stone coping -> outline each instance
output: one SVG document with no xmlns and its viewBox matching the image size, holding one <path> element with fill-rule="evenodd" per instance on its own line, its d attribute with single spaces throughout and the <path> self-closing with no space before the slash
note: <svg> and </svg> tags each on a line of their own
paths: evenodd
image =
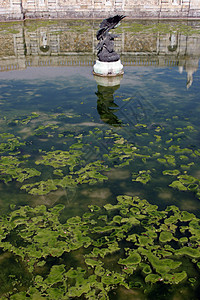
<svg viewBox="0 0 200 300">
<path fill-rule="evenodd" d="M 100 19 L 105 18 L 111 15 L 118 14 L 122 14 L 127 16 L 127 18 L 134 19 L 193 19 L 195 20 L 200 19 L 200 2 L 196 7 L 192 7 L 189 5 L 178 5 L 177 7 L 173 5 L 169 5 L 165 6 L 160 4 L 148 7 L 144 5 L 133 5 L 131 0 L 127 0 L 131 4 L 125 8 L 113 6 L 106 9 L 101 3 L 99 7 L 91 7 L 90 4 L 86 5 L 85 4 L 86 8 L 76 7 L 71 6 L 72 8 L 71 10 L 69 6 L 60 6 L 55 4 L 55 6 L 50 8 L 43 9 L 39 8 L 24 8 L 19 5 L 15 7 L 11 5 L 12 8 L 0 8 L 0 21 L 12 21 L 16 20 L 37 19 Z"/>
</svg>

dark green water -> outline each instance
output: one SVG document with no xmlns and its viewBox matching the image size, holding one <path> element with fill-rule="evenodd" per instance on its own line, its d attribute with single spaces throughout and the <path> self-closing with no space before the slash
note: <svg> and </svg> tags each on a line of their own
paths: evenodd
<svg viewBox="0 0 200 300">
<path fill-rule="evenodd" d="M 200 224 L 200 142 L 199 59 L 200 55 L 199 40 L 199 23 L 125 23 L 120 33 L 123 37 L 117 44 L 124 66 L 124 75 L 114 82 L 93 76 L 92 67 L 95 56 L 95 51 L 88 36 L 95 34 L 96 23 L 86 22 L 81 32 L 77 21 L 77 28 L 66 22 L 38 23 L 2 25 L 0 38 L 3 42 L 1 47 L 0 100 L 1 113 L 0 120 L 0 188 L 1 228 L 0 256 L 1 284 L 0 291 L 2 299 L 192 299 L 198 299 L 200 258 Z M 120 194 L 129 196 L 117 205 L 117 198 Z M 85 47 L 82 52 L 75 48 L 81 41 Z M 93 216 L 80 218 L 91 210 Z M 148 236 L 150 242 L 142 240 L 142 236 Z M 141 205 L 143 199 L 147 200 L 147 204 Z M 54 207 L 60 208 L 56 212 L 52 213 Z M 130 204 L 131 196 L 135 204 Z M 74 268 L 74 274 L 68 273 Z"/>
</svg>

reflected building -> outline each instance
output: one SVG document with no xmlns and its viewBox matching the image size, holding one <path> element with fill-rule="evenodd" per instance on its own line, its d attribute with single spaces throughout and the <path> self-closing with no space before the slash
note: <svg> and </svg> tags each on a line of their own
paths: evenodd
<svg viewBox="0 0 200 300">
<path fill-rule="evenodd" d="M 40 52 L 41 50 L 44 54 L 45 53 L 49 52 L 50 55 L 50 48 L 48 38 L 47 32 L 45 31 L 44 31 L 40 33 Z"/>
<path fill-rule="evenodd" d="M 147 0 L 143 1 L 139 0 L 66 0 L 0 0 L 0 20 L 24 20 L 28 18 L 60 18 L 64 19 L 68 18 L 83 18 L 87 19 L 104 18 L 108 16 L 108 14 L 113 15 L 119 13 L 134 18 L 153 18 L 157 19 L 162 18 L 196 18 L 200 16 L 200 5 L 199 0 Z"/>
<path fill-rule="evenodd" d="M 74 22 L 66 22 L 51 23 L 46 26 L 41 26 L 37 28 L 31 28 L 35 26 L 28 23 L 18 24 L 13 28 L 16 33 L 0 33 L 0 71 L 6 71 L 20 69 L 24 69 L 32 66 L 36 67 L 43 66 L 93 66 L 96 54 L 96 29 L 93 21 L 86 21 L 82 24 Z M 122 34 L 116 40 L 115 50 L 120 54 L 122 62 L 124 66 L 133 66 L 146 67 L 150 66 L 159 67 L 178 67 L 180 74 L 184 69 L 187 73 L 187 87 L 191 86 L 193 79 L 193 75 L 198 69 L 200 54 L 200 35 L 196 34 L 188 36 L 175 32 L 165 34 L 157 33 L 134 33 L 126 31 L 122 29 Z"/>
</svg>

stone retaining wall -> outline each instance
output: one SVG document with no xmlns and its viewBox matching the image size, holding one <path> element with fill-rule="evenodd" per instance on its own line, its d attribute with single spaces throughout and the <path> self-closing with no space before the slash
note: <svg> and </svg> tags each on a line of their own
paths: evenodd
<svg viewBox="0 0 200 300">
<path fill-rule="evenodd" d="M 117 13 L 124 14 L 128 17 L 133 18 L 200 18 L 200 0 L 0 0 L 0 21 L 9 20 L 22 20 L 28 18 L 103 18 Z"/>
<path fill-rule="evenodd" d="M 59 22 L 55 25 L 56 22 L 48 22 L 48 25 L 32 29 L 26 26 L 31 22 L 20 22 L 14 25 L 15 32 L 6 34 L 0 31 L 0 72 L 14 71 L 34 67 L 77 67 L 91 67 L 91 73 L 96 57 L 96 29 L 89 28 L 83 33 L 73 32 L 69 31 L 69 23 L 82 23 L 78 21 L 74 22 L 68 21 L 63 22 Z M 200 36 L 196 33 L 190 36 L 186 36 L 178 32 L 168 33 L 134 33 L 123 31 L 115 42 L 116 51 L 120 54 L 121 60 L 124 66 L 145 67 L 176 67 L 180 72 L 187 71 L 187 87 L 191 86 L 194 74 L 198 69 L 200 58 Z M 199 24 L 199 22 L 191 21 L 185 21 L 185 23 L 194 24 Z M 95 23 L 92 20 L 87 23 Z"/>
</svg>

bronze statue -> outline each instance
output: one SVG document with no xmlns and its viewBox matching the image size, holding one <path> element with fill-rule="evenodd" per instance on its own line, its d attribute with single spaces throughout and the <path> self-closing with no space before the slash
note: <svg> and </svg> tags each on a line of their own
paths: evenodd
<svg viewBox="0 0 200 300">
<path fill-rule="evenodd" d="M 110 30 L 117 27 L 119 22 L 124 18 L 126 17 L 122 15 L 115 15 L 117 16 L 106 18 L 108 19 L 104 19 L 100 25 L 99 24 L 100 28 L 98 31 L 96 35 L 97 39 L 99 42 L 97 46 L 98 53 L 97 54 L 99 61 L 106 62 L 114 62 L 119 60 L 120 58 L 119 54 L 117 54 L 114 50 L 114 39 L 119 35 L 113 34 L 109 34 L 109 30 Z"/>
</svg>

